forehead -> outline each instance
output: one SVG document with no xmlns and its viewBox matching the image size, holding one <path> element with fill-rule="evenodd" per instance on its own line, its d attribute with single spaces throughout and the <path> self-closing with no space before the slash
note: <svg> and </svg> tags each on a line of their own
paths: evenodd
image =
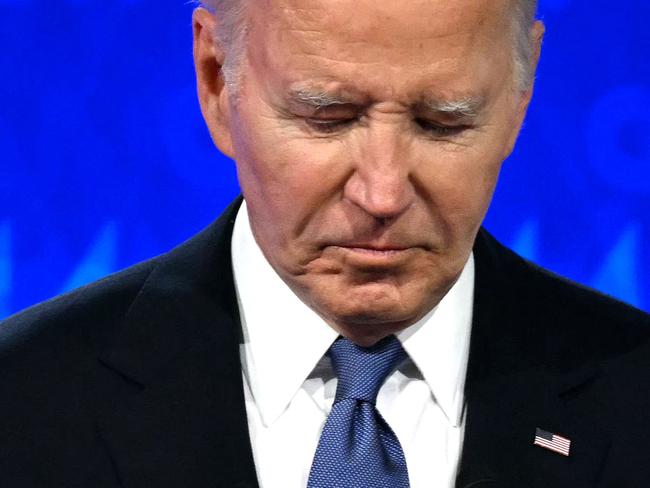
<svg viewBox="0 0 650 488">
<path fill-rule="evenodd" d="M 323 29 L 342 38 L 356 39 L 360 37 L 370 37 L 378 38 L 377 34 L 388 32 L 414 37 L 421 35 L 443 36 L 456 33 L 474 31 L 480 27 L 496 27 L 503 15 L 512 9 L 512 0 L 320 0 L 258 0 L 251 3 L 260 7 L 260 11 L 266 19 L 292 28 Z"/>
<path fill-rule="evenodd" d="M 310 81 L 325 83 L 332 82 L 353 85 L 366 91 L 401 92 L 407 89 L 420 89 L 423 83 L 462 91 L 485 78 L 508 71 L 510 63 L 512 7 L 511 0 L 260 0 L 252 3 L 250 56 L 257 65 L 263 65 L 266 72 L 275 71 L 291 82 Z"/>
</svg>

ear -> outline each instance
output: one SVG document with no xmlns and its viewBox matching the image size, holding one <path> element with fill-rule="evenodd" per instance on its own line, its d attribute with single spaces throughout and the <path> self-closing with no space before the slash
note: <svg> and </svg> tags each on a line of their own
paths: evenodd
<svg viewBox="0 0 650 488">
<path fill-rule="evenodd" d="M 198 97 L 203 117 L 207 125 L 214 143 L 222 153 L 231 158 L 234 158 L 230 122 L 230 110 L 228 94 L 228 90 L 225 85 L 222 70 L 225 54 L 215 41 L 214 35 L 216 26 L 216 20 L 213 14 L 203 8 L 197 8 L 193 13 L 192 21 L 193 27 L 193 52 L 197 82 Z"/>
<path fill-rule="evenodd" d="M 530 85 L 521 96 L 519 106 L 520 118 L 523 120 L 532 96 L 534 87 L 534 76 L 536 72 L 541 52 L 541 48 L 545 30 L 544 24 L 538 20 L 533 25 L 530 32 L 531 40 L 533 44 L 533 51 L 531 61 L 532 80 Z"/>
<path fill-rule="evenodd" d="M 532 79 L 530 85 L 522 92 L 518 94 L 518 98 L 515 115 L 516 118 L 514 126 L 516 129 L 511 134 L 507 148 L 506 156 L 512 152 L 529 106 L 533 94 L 534 84 L 534 78 L 541 53 L 541 49 L 545 28 L 544 24 L 540 21 L 536 21 L 533 25 L 530 32 L 531 40 L 534 43 L 531 64 Z"/>
</svg>

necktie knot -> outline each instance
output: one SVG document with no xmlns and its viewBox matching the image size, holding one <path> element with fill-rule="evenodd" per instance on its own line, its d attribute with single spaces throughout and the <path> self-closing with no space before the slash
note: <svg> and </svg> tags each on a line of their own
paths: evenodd
<svg viewBox="0 0 650 488">
<path fill-rule="evenodd" d="M 365 401 L 374 404 L 376 400 L 379 389 L 386 379 L 406 357 L 406 353 L 395 336 L 391 335 L 383 339 L 371 347 L 365 348 L 357 345 L 345 338 L 338 338 L 330 348 L 330 356 L 333 368 L 338 379 L 338 383 L 335 402 L 347 399 L 353 399 Z"/>
</svg>

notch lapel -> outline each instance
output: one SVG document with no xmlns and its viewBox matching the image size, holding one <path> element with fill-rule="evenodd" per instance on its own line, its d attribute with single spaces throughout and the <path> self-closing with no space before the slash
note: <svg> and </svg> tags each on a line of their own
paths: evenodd
<svg viewBox="0 0 650 488">
<path fill-rule="evenodd" d="M 100 434 L 110 452 L 121 482 L 128 488 L 160 486 L 225 487 L 256 488 L 257 483 L 248 431 L 239 354 L 239 320 L 230 260 L 230 238 L 235 215 L 241 199 L 226 210 L 219 220 L 196 237 L 161 258 L 126 315 L 123 325 L 113 345 L 102 357 L 108 394 L 98 422 Z"/>
</svg>

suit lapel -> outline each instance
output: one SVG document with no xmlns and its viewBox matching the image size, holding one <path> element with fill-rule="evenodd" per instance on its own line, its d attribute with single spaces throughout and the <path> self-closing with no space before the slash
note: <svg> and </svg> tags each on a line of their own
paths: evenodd
<svg viewBox="0 0 650 488">
<path fill-rule="evenodd" d="M 159 260 L 129 311 L 117 338 L 101 359 L 106 370 L 105 383 L 111 394 L 106 400 L 105 409 L 100 412 L 99 427 L 101 436 L 107 444 L 122 483 L 129 488 L 159 486 L 200 486 L 257 487 L 257 482 L 248 432 L 239 355 L 239 321 L 230 260 L 230 237 L 239 200 L 208 229 Z"/>
<path fill-rule="evenodd" d="M 499 482 L 499 486 L 538 488 L 550 486 L 565 487 L 595 487 L 609 446 L 608 434 L 599 430 L 602 426 L 595 415 L 580 415 L 580 412 L 589 412 L 589 405 L 579 406 L 580 398 L 566 399 L 556 388 L 558 380 L 546 371 L 539 369 L 491 379 L 475 385 L 468 391 L 466 429 L 461 469 L 457 486 L 464 487 L 472 481 L 480 479 L 492 479 Z M 536 428 L 559 434 L 571 440 L 570 456 L 565 456 L 533 444 Z"/>
<path fill-rule="evenodd" d="M 597 412 L 587 404 L 585 392 L 599 377 L 598 367 L 565 357 L 554 349 L 552 326 L 545 322 L 545 315 L 536 304 L 539 297 L 529 295 L 525 266 L 519 258 L 503 249 L 482 230 L 475 245 L 476 267 L 475 305 L 466 388 L 467 414 L 462 458 L 456 487 L 463 488 L 479 480 L 494 480 L 492 486 L 504 486 L 533 488 L 551 486 L 580 488 L 594 486 L 604 461 L 609 443 L 608 436 L 598 430 Z M 572 440 L 570 455 L 566 457 L 533 444 L 536 428 L 562 435 Z"/>
</svg>

